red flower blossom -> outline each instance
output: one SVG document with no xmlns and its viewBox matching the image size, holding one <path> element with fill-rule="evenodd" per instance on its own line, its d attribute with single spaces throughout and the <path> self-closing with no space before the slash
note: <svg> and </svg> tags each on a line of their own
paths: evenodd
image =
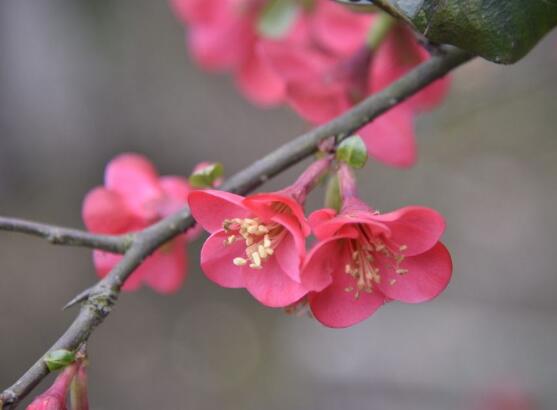
<svg viewBox="0 0 557 410">
<path fill-rule="evenodd" d="M 432 299 L 445 289 L 451 277 L 452 265 L 449 253 L 439 240 L 444 230 L 445 225 L 442 216 L 432 209 L 415 206 L 407 207 L 385 214 L 379 214 L 355 197 L 352 190 L 343 185 L 344 203 L 340 213 L 327 209 L 316 211 L 310 217 L 310 224 L 319 241 L 309 253 L 302 274 L 302 283 L 316 291 L 308 296 L 312 312 L 319 321 L 330 327 L 346 327 L 358 323 L 371 315 L 386 302 L 394 300 L 410 303 L 418 303 Z M 342 174 L 349 171 L 342 167 L 341 184 L 346 183 L 347 176 Z"/>
<path fill-rule="evenodd" d="M 88 193 L 83 203 L 82 216 L 86 226 L 91 232 L 109 234 L 122 234 L 140 230 L 154 223 L 185 206 L 190 187 L 186 179 L 175 176 L 160 177 L 150 161 L 138 154 L 122 154 L 111 161 L 105 170 L 105 186 L 95 188 Z M 141 266 L 137 268 L 124 284 L 123 289 L 129 291 L 138 289 L 144 283 L 160 293 L 170 293 L 178 290 L 186 277 L 186 257 L 185 246 L 187 239 L 193 234 L 189 233 L 174 238 L 152 254 Z M 95 267 L 99 276 L 103 277 L 121 260 L 122 256 L 103 251 L 95 250 L 93 254 Z"/>
<path fill-rule="evenodd" d="M 198 223 L 211 234 L 204 244 L 201 253 L 201 266 L 207 277 L 219 285 L 229 288 L 244 288 L 262 304 L 272 307 L 284 307 L 296 302 L 306 294 L 307 290 L 300 282 L 300 270 L 305 254 L 305 238 L 311 233 L 302 207 L 306 194 L 317 178 L 328 166 L 330 161 L 327 159 L 316 162 L 291 186 L 278 192 L 257 194 L 245 197 L 225 192 L 210 190 L 192 192 L 188 198 L 192 214 Z"/>
<path fill-rule="evenodd" d="M 333 119 L 367 96 L 383 89 L 416 65 L 428 58 L 427 52 L 417 44 L 410 31 L 405 26 L 397 25 L 375 51 L 371 50 L 365 41 L 365 33 L 374 22 L 373 18 L 343 11 L 348 14 L 335 13 L 328 8 L 339 5 L 322 6 L 309 18 L 310 32 L 319 33 L 320 47 L 315 47 L 315 42 L 310 41 L 294 43 L 288 47 L 275 43 L 262 43 L 260 47 L 277 74 L 282 76 L 286 83 L 286 100 L 299 115 L 313 123 L 320 124 Z M 416 154 L 414 127 L 414 113 L 432 108 L 440 103 L 448 90 L 448 77 L 435 83 L 358 131 L 365 142 L 371 155 L 389 165 L 404 167 L 414 165 Z M 311 31 L 312 26 L 322 27 L 321 19 L 333 26 L 326 35 L 323 28 Z M 343 49 L 335 41 L 336 37 L 343 39 L 347 46 Z M 350 18 L 353 24 L 349 25 Z"/>
<path fill-rule="evenodd" d="M 50 388 L 35 398 L 32 403 L 27 406 L 26 410 L 67 410 L 66 401 L 70 385 L 76 373 L 79 364 L 75 363 L 65 368 L 60 374 L 59 374 Z"/>
<path fill-rule="evenodd" d="M 237 85 L 250 101 L 264 107 L 282 102 L 284 95 L 284 83 L 260 56 L 256 48 L 257 43 L 261 36 L 257 30 L 257 21 L 265 3 L 257 0 L 173 0 L 173 4 L 177 13 L 189 26 L 187 37 L 188 46 L 196 62 L 203 68 L 210 71 L 222 71 L 229 70 L 234 73 Z"/>
<path fill-rule="evenodd" d="M 177 13 L 189 26 L 188 40 L 195 59 L 203 68 L 231 70 L 234 74 L 237 86 L 248 99 L 259 105 L 266 106 L 286 102 L 303 118 L 315 124 L 320 124 L 335 118 L 369 95 L 381 90 L 430 56 L 416 41 L 410 29 L 397 23 L 378 44 L 370 44 L 369 34 L 375 27 L 382 27 L 382 15 L 355 13 L 329 0 L 316 0 L 310 7 L 300 3 L 296 17 L 282 36 L 271 39 L 257 29 L 268 0 L 172 0 Z M 415 113 L 431 109 L 438 105 L 446 95 L 450 81 L 447 77 L 437 81 L 407 101 L 364 127 L 358 132 L 365 142 L 371 155 L 386 164 L 399 167 L 412 166 L 416 159 L 414 120 Z"/>
</svg>

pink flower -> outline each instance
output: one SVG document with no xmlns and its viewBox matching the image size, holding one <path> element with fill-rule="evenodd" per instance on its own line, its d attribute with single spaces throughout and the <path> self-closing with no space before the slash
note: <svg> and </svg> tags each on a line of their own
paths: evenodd
<svg viewBox="0 0 557 410">
<path fill-rule="evenodd" d="M 427 52 L 418 45 L 407 28 L 397 25 L 377 50 L 372 50 L 365 44 L 365 33 L 374 22 L 373 18 L 343 11 L 345 15 L 329 8 L 340 6 L 334 5 L 324 5 L 309 18 L 310 32 L 314 33 L 321 46 L 316 48 L 314 41 L 294 42 L 287 47 L 282 44 L 263 42 L 260 46 L 269 63 L 286 83 L 286 101 L 301 116 L 311 122 L 319 124 L 332 120 L 369 95 L 379 91 L 403 75 L 407 71 L 427 58 Z M 358 131 L 366 143 L 369 153 L 377 159 L 391 166 L 406 167 L 413 165 L 416 158 L 414 123 L 415 112 L 430 109 L 441 102 L 448 88 L 448 78 L 435 83 L 405 103 L 394 108 Z M 335 39 L 343 39 L 347 46 L 343 50 Z M 323 27 L 327 21 L 331 28 L 328 33 Z"/>
<path fill-rule="evenodd" d="M 479 410 L 534 410 L 539 407 L 533 397 L 523 390 L 512 386 L 509 385 L 505 386 L 500 386 L 491 390 L 482 398 L 481 402 L 477 408 Z"/>
<path fill-rule="evenodd" d="M 419 303 L 433 299 L 445 289 L 451 277 L 452 263 L 448 251 L 439 240 L 445 228 L 443 217 L 432 209 L 415 206 L 407 207 L 385 214 L 379 214 L 354 196 L 345 195 L 343 207 L 339 214 L 330 209 L 319 210 L 310 215 L 310 224 L 319 241 L 309 253 L 302 274 L 302 283 L 315 291 L 308 296 L 312 312 L 319 321 L 330 327 L 347 327 L 366 319 L 385 303 L 394 300 L 410 303 Z"/>
<path fill-rule="evenodd" d="M 373 62 L 370 68 L 368 82 L 372 93 L 379 92 L 403 76 L 409 71 L 421 63 L 429 59 L 430 55 L 416 40 L 415 36 L 409 28 L 401 24 L 397 24 L 391 31 L 376 51 Z M 450 75 L 436 81 L 401 104 L 416 112 L 430 111 L 440 105 L 447 96 L 451 82 Z"/>
<path fill-rule="evenodd" d="M 67 410 L 66 401 L 70 385 L 79 365 L 75 363 L 65 368 L 60 374 L 59 374 L 50 388 L 35 398 L 31 404 L 27 406 L 27 410 Z"/>
<path fill-rule="evenodd" d="M 261 59 L 256 47 L 260 35 L 257 30 L 257 22 L 265 2 L 254 0 L 174 0 L 173 4 L 177 14 L 189 25 L 187 39 L 188 45 L 195 60 L 203 68 L 210 71 L 232 71 L 235 76 L 237 85 L 247 98 L 254 103 L 261 106 L 267 106 L 276 104 L 283 101 L 284 95 L 284 83 L 281 78 L 274 73 L 265 60 Z"/>
<path fill-rule="evenodd" d="M 96 187 L 88 193 L 83 203 L 82 216 L 88 230 L 96 233 L 113 234 L 122 234 L 140 230 L 177 211 L 185 205 L 191 189 L 186 179 L 175 176 L 160 177 L 149 160 L 139 154 L 122 154 L 111 161 L 106 167 L 104 187 Z M 179 289 L 186 277 L 186 256 L 185 247 L 188 236 L 193 234 L 189 233 L 178 236 L 164 245 L 144 261 L 127 280 L 122 289 L 129 291 L 138 289 L 143 283 L 162 293 L 172 293 Z M 93 254 L 95 267 L 99 276 L 103 277 L 121 260 L 122 256 L 103 251 L 95 250 Z"/>
<path fill-rule="evenodd" d="M 306 294 L 307 290 L 300 282 L 300 270 L 305 254 L 305 239 L 310 232 L 302 206 L 308 191 L 317 178 L 329 166 L 329 160 L 319 160 L 312 166 L 290 187 L 278 192 L 257 194 L 245 197 L 225 192 L 210 190 L 192 192 L 189 197 L 189 203 L 192 214 L 198 223 L 211 234 L 204 244 L 201 253 L 201 267 L 208 278 L 219 285 L 229 288 L 246 288 L 251 295 L 264 305 L 272 307 L 284 307 L 296 302 Z"/>
</svg>

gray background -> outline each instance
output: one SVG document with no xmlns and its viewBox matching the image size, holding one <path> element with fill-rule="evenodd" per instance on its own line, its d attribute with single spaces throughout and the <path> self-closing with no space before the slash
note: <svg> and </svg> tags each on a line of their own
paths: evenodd
<svg viewBox="0 0 557 410">
<path fill-rule="evenodd" d="M 190 274 L 186 286 L 174 297 L 161 297 L 149 290 L 123 296 L 113 314 L 95 333 L 90 344 L 90 390 L 93 409 L 338 409 L 411 410 L 472 409 L 488 390 L 509 385 L 535 397 L 541 409 L 557 409 L 557 298 L 556 239 L 557 111 L 557 35 L 552 33 L 526 60 L 510 68 L 477 61 L 457 71 L 452 94 L 442 109 L 418 119 L 420 162 L 411 172 L 394 170 L 372 162 L 361 174 L 362 196 L 384 212 L 408 204 L 424 204 L 440 210 L 449 221 L 445 240 L 455 258 L 454 278 L 446 292 L 434 302 L 418 306 L 392 304 L 361 325 L 342 331 L 326 329 L 308 319 L 285 316 L 281 311 L 262 308 L 242 291 L 222 290 L 205 279 L 196 265 L 200 242 L 190 246 Z M 0 213 L 81 228 L 80 207 L 85 192 L 100 183 L 105 162 L 122 151 L 146 152 L 163 174 L 187 174 L 199 160 L 221 160 L 230 174 L 306 129 L 306 125 L 287 109 L 262 111 L 244 102 L 228 76 L 205 74 L 192 65 L 185 50 L 182 30 L 163 1 L 143 0 L 86 1 L 66 0 L 2 0 L 0 7 Z M 88 250 L 53 247 L 37 239 L 0 232 L 0 386 L 11 384 L 66 328 L 76 311 L 60 312 L 61 305 L 95 280 Z M 267 185 L 271 190 L 291 181 L 299 167 Z M 319 195 L 314 196 L 312 207 L 319 206 Z"/>
</svg>

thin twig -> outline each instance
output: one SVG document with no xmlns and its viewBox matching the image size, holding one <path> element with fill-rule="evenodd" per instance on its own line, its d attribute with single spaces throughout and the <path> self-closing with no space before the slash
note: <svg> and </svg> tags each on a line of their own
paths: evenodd
<svg viewBox="0 0 557 410">
<path fill-rule="evenodd" d="M 372 96 L 327 124 L 316 128 L 294 139 L 231 177 L 220 188 L 224 190 L 241 194 L 250 192 L 272 177 L 314 153 L 320 141 L 331 136 L 339 136 L 343 138 L 415 93 L 470 59 L 471 55 L 463 51 L 450 47 L 442 47 L 440 54 L 423 63 L 381 92 Z M 117 299 L 122 285 L 127 278 L 142 261 L 161 245 L 192 226 L 194 222 L 188 209 L 183 209 L 136 234 L 133 242 L 118 265 L 89 291 L 76 319 L 49 351 L 63 348 L 72 350 L 88 339 L 92 332 L 108 315 Z M 12 386 L 0 395 L 0 409 L 3 402 L 4 409 L 13 408 L 48 374 L 48 369 L 41 358 Z"/>
<path fill-rule="evenodd" d="M 105 250 L 116 253 L 123 253 L 130 247 L 133 240 L 133 235 L 124 235 L 118 236 L 94 234 L 88 232 L 75 229 L 67 228 L 19 219 L 0 216 L 0 230 L 16 232 L 27 234 L 43 238 L 52 244 L 60 245 L 85 247 Z"/>
</svg>

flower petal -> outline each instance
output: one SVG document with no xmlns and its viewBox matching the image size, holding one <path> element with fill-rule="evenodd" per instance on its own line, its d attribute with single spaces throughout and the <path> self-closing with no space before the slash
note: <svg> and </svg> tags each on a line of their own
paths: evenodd
<svg viewBox="0 0 557 410">
<path fill-rule="evenodd" d="M 386 113 L 375 119 L 374 121 L 360 129 L 357 133 L 361 136 L 365 143 L 369 154 L 378 160 L 388 165 L 405 168 L 413 165 L 416 160 L 416 149 L 413 119 L 413 114 L 409 109 L 402 107 L 395 107 Z"/>
<path fill-rule="evenodd" d="M 86 227 L 92 232 L 98 233 L 115 234 L 123 233 L 133 228 L 138 229 L 142 227 L 141 222 L 137 219 L 118 193 L 99 187 L 90 191 L 85 197 L 82 208 L 82 217 Z"/>
<path fill-rule="evenodd" d="M 222 230 L 214 233 L 206 240 L 201 251 L 200 263 L 203 271 L 208 278 L 212 281 L 223 287 L 230 288 L 240 288 L 245 286 L 242 271 L 242 267 L 234 265 L 233 260 L 236 257 L 245 257 L 245 245 L 243 241 L 239 240 L 230 245 L 225 245 L 225 241 L 227 237 L 226 233 Z"/>
<path fill-rule="evenodd" d="M 335 82 L 327 84 L 322 81 L 292 81 L 287 84 L 286 91 L 286 98 L 290 106 L 302 117 L 308 121 L 317 124 L 322 124 L 333 119 L 348 109 L 351 105 L 347 97 L 345 87 L 342 83 Z"/>
<path fill-rule="evenodd" d="M 274 257 L 277 261 L 281 269 L 293 280 L 299 283 L 301 281 L 300 276 L 300 267 L 305 251 L 305 240 L 302 244 L 303 249 L 300 249 L 300 244 L 295 240 L 295 236 L 291 234 L 285 234 L 279 245 L 275 250 Z"/>
<path fill-rule="evenodd" d="M 192 189 L 187 179 L 183 177 L 177 176 L 165 176 L 160 178 L 159 182 L 162 189 L 165 194 L 171 198 L 185 205 L 187 202 L 187 198 Z"/>
<path fill-rule="evenodd" d="M 326 326 L 336 328 L 342 328 L 351 326 L 360 322 L 370 316 L 387 301 L 381 293 L 376 291 L 372 293 L 361 292 L 359 298 L 355 298 L 354 292 L 346 290 L 355 287 L 355 282 L 353 278 L 344 272 L 344 269 L 336 269 L 333 275 L 333 280 L 332 284 L 319 293 L 310 294 L 310 305 L 312 312 L 317 319 Z M 341 267 L 347 262 L 351 260 L 345 247 L 342 253 L 337 254 L 339 258 L 342 262 Z"/>
<path fill-rule="evenodd" d="M 452 263 L 450 254 L 443 244 L 439 242 L 436 246 L 424 253 L 416 256 L 405 258 L 400 267 L 408 271 L 402 275 L 396 274 L 392 268 L 385 267 L 386 265 L 385 261 L 382 262 L 383 267 L 380 267 L 381 281 L 378 286 L 387 297 L 400 301 L 408 303 L 418 303 L 428 301 L 436 297 L 445 289 L 449 282 L 452 274 Z"/>
<path fill-rule="evenodd" d="M 304 264 L 301 276 L 302 283 L 308 290 L 320 292 L 332 283 L 334 273 L 343 269 L 343 260 L 337 256 L 341 254 L 343 245 L 342 238 L 336 237 L 332 237 L 326 240 L 318 242 L 310 251 Z"/>
<path fill-rule="evenodd" d="M 102 278 L 106 276 L 122 259 L 123 255 L 110 253 L 105 251 L 95 250 L 93 253 L 93 260 L 98 276 Z M 123 291 L 135 291 L 141 287 L 142 278 L 141 273 L 136 270 L 127 279 L 122 288 Z"/>
<path fill-rule="evenodd" d="M 105 185 L 107 189 L 120 193 L 123 199 L 127 203 L 129 208 L 141 218 L 147 221 L 151 222 L 158 217 L 155 207 L 157 202 L 162 197 L 162 190 L 159 185 L 158 179 L 159 177 L 152 163 L 142 155 L 130 153 L 126 153 L 118 156 L 109 162 L 105 171 Z"/>
<path fill-rule="evenodd" d="M 222 191 L 212 190 L 191 191 L 188 201 L 194 219 L 206 230 L 211 233 L 221 230 L 225 219 L 236 218 L 246 218 L 250 216 L 251 212 L 242 205 L 243 197 L 238 195 Z"/>
<path fill-rule="evenodd" d="M 442 215 L 433 209 L 417 206 L 409 206 L 384 214 L 376 215 L 375 218 L 389 227 L 391 234 L 389 240 L 397 247 L 406 246 L 403 255 L 410 256 L 420 254 L 430 249 L 437 244 L 445 229 L 445 221 Z"/>
<path fill-rule="evenodd" d="M 239 18 L 231 13 L 227 19 L 220 19 L 209 24 L 197 24 L 190 27 L 187 39 L 192 56 L 201 67 L 206 70 L 217 71 L 231 69 L 237 69 L 245 60 L 254 46 L 255 37 L 251 20 L 247 17 Z"/>
<path fill-rule="evenodd" d="M 138 269 L 143 280 L 143 282 L 158 292 L 164 294 L 176 293 L 181 288 L 186 276 L 186 260 L 185 237 L 181 235 L 171 241 L 165 244 L 146 259 Z"/>
<path fill-rule="evenodd" d="M 158 213 L 164 217 L 174 213 L 186 206 L 188 196 L 192 189 L 185 178 L 177 176 L 167 176 L 160 178 L 160 185 L 166 197 L 160 201 L 158 205 Z"/>
<path fill-rule="evenodd" d="M 254 269 L 244 266 L 243 271 L 243 275 L 247 290 L 255 298 L 264 305 L 271 307 L 284 307 L 293 304 L 305 295 L 307 291 L 302 285 L 291 280 L 285 272 L 280 267 L 275 258 L 271 258 L 264 263 L 263 269 Z"/>
<path fill-rule="evenodd" d="M 397 25 L 381 45 L 377 51 L 370 72 L 370 83 L 373 92 L 378 92 L 394 82 L 420 63 L 430 58 L 429 53 L 422 47 L 418 43 L 413 33 L 406 27 L 402 25 Z M 447 94 L 450 86 L 450 77 L 447 76 L 431 84 L 403 103 L 404 106 L 414 111 L 420 111 L 431 110 L 437 106 L 443 101 Z"/>
<path fill-rule="evenodd" d="M 354 13 L 343 5 L 328 1 L 320 1 L 312 16 L 310 29 L 313 36 L 320 45 L 341 56 L 351 56 L 360 48 L 364 45 L 366 35 L 370 28 L 373 20 L 373 15 Z"/>
<path fill-rule="evenodd" d="M 273 220 L 274 217 L 281 214 L 286 215 L 291 214 L 293 218 L 292 223 L 300 228 L 304 236 L 308 236 L 311 231 L 311 229 L 305 217 L 303 206 L 291 196 L 280 192 L 275 193 L 262 193 L 251 195 L 245 198 L 243 202 L 244 205 L 256 214 L 266 220 Z M 286 206 L 288 210 L 281 210 L 277 213 L 277 207 L 281 207 Z"/>
<path fill-rule="evenodd" d="M 285 96 L 285 82 L 269 65 L 267 60 L 261 57 L 260 53 L 254 50 L 242 65 L 236 75 L 236 83 L 238 87 L 247 98 L 253 103 L 262 107 L 269 107 L 281 103 Z"/>
</svg>

